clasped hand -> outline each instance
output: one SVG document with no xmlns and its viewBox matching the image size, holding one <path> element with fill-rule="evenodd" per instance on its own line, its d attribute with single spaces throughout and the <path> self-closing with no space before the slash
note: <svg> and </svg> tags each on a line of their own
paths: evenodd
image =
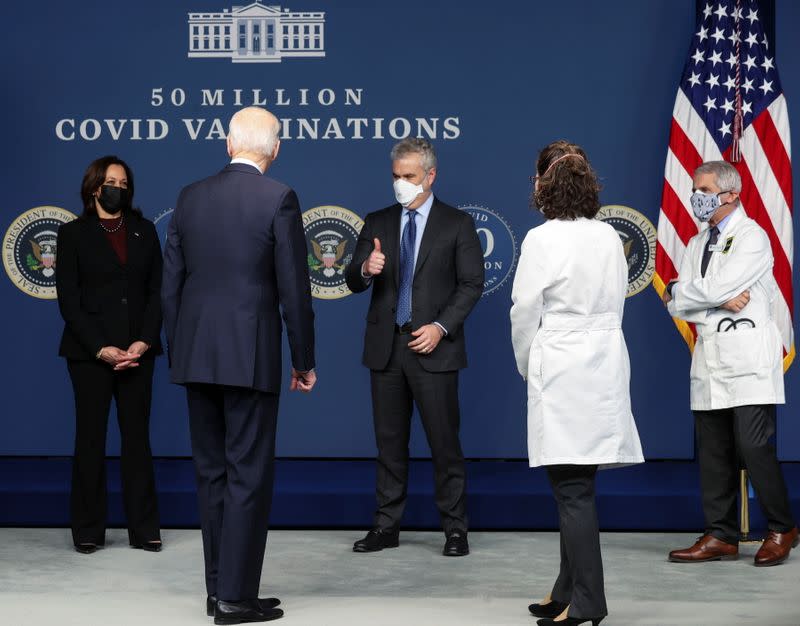
<svg viewBox="0 0 800 626">
<path fill-rule="evenodd" d="M 106 346 L 102 348 L 99 354 L 100 359 L 113 367 L 114 371 L 120 371 L 140 366 L 138 360 L 150 347 L 144 342 L 140 341 L 136 341 L 126 350 L 122 350 L 114 346 Z"/>
</svg>

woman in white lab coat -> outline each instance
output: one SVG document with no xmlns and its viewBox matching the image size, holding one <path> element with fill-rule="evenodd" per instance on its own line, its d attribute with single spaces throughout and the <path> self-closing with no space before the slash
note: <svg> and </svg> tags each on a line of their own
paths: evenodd
<svg viewBox="0 0 800 626">
<path fill-rule="evenodd" d="M 599 209 L 599 183 L 582 148 L 561 140 L 544 147 L 538 158 L 533 200 L 548 221 L 526 234 L 513 288 L 511 313 L 512 339 L 518 369 L 528 386 L 528 446 L 530 467 L 546 466 L 559 511 L 561 542 L 561 566 L 558 578 L 548 598 L 528 608 L 541 625 L 597 624 L 607 615 L 595 498 L 595 476 L 598 468 L 643 462 L 641 446 L 629 402 L 630 363 L 621 325 L 628 278 L 627 264 L 620 238 L 611 226 L 594 219 Z"/>
</svg>

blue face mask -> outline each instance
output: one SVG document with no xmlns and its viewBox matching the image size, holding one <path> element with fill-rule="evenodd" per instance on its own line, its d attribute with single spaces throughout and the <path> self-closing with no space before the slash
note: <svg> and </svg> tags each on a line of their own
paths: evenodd
<svg viewBox="0 0 800 626">
<path fill-rule="evenodd" d="M 699 191 L 695 191 L 691 196 L 690 201 L 693 212 L 697 219 L 703 222 L 707 222 L 722 204 L 719 198 L 720 195 L 727 192 L 720 192 L 716 194 L 713 193 L 709 194 Z"/>
</svg>

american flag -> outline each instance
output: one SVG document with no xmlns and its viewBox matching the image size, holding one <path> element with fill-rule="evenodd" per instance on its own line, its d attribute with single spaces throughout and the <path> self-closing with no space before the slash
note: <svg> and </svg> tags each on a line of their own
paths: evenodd
<svg viewBox="0 0 800 626">
<path fill-rule="evenodd" d="M 704 226 L 694 218 L 689 201 L 692 190 L 692 173 L 705 160 L 725 160 L 733 162 L 742 177 L 741 204 L 748 215 L 768 233 L 774 257 L 774 274 L 781 292 L 773 308 L 776 322 L 781 330 L 785 355 L 784 368 L 788 368 L 794 358 L 792 274 L 793 251 L 791 151 L 788 112 L 773 54 L 763 30 L 757 0 L 722 0 L 706 4 L 695 33 L 674 104 L 658 228 L 655 287 L 661 295 L 666 285 L 675 278 L 688 241 Z M 692 349 L 696 335 L 694 326 L 676 319 L 675 323 Z"/>
</svg>

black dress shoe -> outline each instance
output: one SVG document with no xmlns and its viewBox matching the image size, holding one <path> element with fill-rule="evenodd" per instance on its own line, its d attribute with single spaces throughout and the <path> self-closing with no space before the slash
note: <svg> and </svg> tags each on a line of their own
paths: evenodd
<svg viewBox="0 0 800 626">
<path fill-rule="evenodd" d="M 545 618 L 537 620 L 537 626 L 576 626 L 581 624 L 590 623 L 594 626 L 598 626 L 604 618 L 605 617 L 591 618 L 582 618 L 568 617 L 564 620 L 555 621 L 553 618 Z"/>
<path fill-rule="evenodd" d="M 568 603 L 563 603 L 552 600 L 547 604 L 539 604 L 537 603 L 529 605 L 529 611 L 533 616 L 543 618 L 554 618 L 560 615 L 568 607 Z"/>
<path fill-rule="evenodd" d="M 214 617 L 214 623 L 217 625 L 229 625 L 270 621 L 281 618 L 284 615 L 282 609 L 262 607 L 257 600 L 249 600 L 238 602 L 227 602 L 220 600 L 215 604 Z"/>
<path fill-rule="evenodd" d="M 92 554 L 98 550 L 98 545 L 93 543 L 82 543 L 80 544 L 75 544 L 74 548 L 78 552 L 82 554 Z"/>
<path fill-rule="evenodd" d="M 131 544 L 131 547 L 135 549 L 141 549 L 145 551 L 152 552 L 161 552 L 163 545 L 161 541 L 149 541 L 145 542 L 136 544 Z"/>
<path fill-rule="evenodd" d="M 443 550 L 443 556 L 464 556 L 469 554 L 469 546 L 467 538 L 467 532 L 462 530 L 454 530 L 449 533 Z"/>
<path fill-rule="evenodd" d="M 281 602 L 278 598 L 259 598 L 258 601 L 262 609 L 270 609 L 279 606 Z M 207 612 L 207 616 L 212 617 L 214 616 L 214 608 L 217 602 L 217 598 L 214 596 L 208 596 L 206 606 Z"/>
<path fill-rule="evenodd" d="M 374 528 L 368 532 L 364 539 L 355 542 L 353 546 L 353 551 L 361 553 L 380 551 L 387 548 L 394 548 L 399 546 L 399 530 Z"/>
</svg>

